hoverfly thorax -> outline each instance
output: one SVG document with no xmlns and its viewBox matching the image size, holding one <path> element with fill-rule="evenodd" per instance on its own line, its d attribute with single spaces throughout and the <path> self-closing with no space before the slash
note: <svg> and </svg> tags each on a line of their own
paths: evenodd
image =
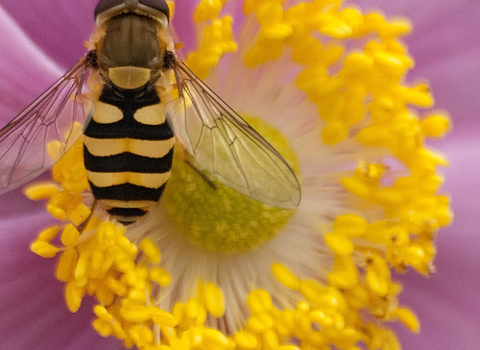
<svg viewBox="0 0 480 350">
<path fill-rule="evenodd" d="M 102 68 L 106 70 L 117 67 L 130 66 L 153 69 L 158 68 L 161 55 L 161 49 L 154 19 L 129 13 L 117 16 L 109 20 L 106 24 L 106 31 L 99 53 L 99 62 Z"/>
<path fill-rule="evenodd" d="M 95 45 L 100 72 L 106 80 L 121 88 L 128 89 L 136 89 L 149 82 L 153 84 L 168 66 L 164 64 L 165 55 L 169 56 L 173 50 L 172 42 L 167 33 L 168 20 L 169 12 L 165 0 L 148 3 L 133 1 L 100 1 L 95 11 L 97 26 L 104 33 Z"/>
</svg>

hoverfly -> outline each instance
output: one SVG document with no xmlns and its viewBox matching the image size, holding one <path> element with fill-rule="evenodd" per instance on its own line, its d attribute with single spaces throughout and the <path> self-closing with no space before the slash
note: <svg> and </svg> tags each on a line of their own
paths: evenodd
<svg viewBox="0 0 480 350">
<path fill-rule="evenodd" d="M 80 135 L 74 136 L 74 124 L 80 123 L 83 127 L 84 159 L 87 175 L 94 197 L 112 217 L 125 224 L 133 222 L 147 213 L 159 200 L 170 174 L 174 146 L 177 141 L 201 172 L 253 199 L 281 208 L 294 208 L 300 202 L 300 186 L 291 168 L 275 149 L 202 81 L 175 55 L 173 41 L 168 33 L 169 9 L 165 0 L 100 0 L 95 9 L 96 28 L 88 44 L 88 53 L 83 57 L 55 83 L 0 131 L 0 194 L 18 187 L 38 176 L 59 159 L 51 159 L 46 152 L 47 144 L 53 141 L 61 142 L 61 154 L 65 153 Z M 83 94 L 87 82 L 90 93 Z M 171 91 L 177 91 L 178 95 L 173 99 Z"/>
</svg>

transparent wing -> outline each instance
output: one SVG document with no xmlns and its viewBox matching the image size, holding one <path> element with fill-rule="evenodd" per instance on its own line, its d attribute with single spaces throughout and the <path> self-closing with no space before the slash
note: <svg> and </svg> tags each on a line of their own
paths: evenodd
<svg viewBox="0 0 480 350">
<path fill-rule="evenodd" d="M 81 95 L 87 68 L 87 60 L 84 56 L 62 77 L 2 129 L 0 131 L 0 195 L 24 184 L 38 176 L 44 171 L 53 165 L 71 146 L 81 134 L 81 128 L 74 128 L 74 125 L 85 125 L 87 102 Z M 47 145 L 55 141 L 57 150 L 57 157 L 51 159 L 47 153 Z"/>
<path fill-rule="evenodd" d="M 273 206 L 290 209 L 295 207 L 299 204 L 301 195 L 299 183 L 293 171 L 280 154 L 244 120 L 203 82 L 181 61 L 177 59 L 174 69 L 175 71 L 180 97 L 166 105 L 167 117 L 177 139 L 188 153 L 192 156 L 202 171 L 206 171 L 226 185 L 254 199 Z"/>
</svg>

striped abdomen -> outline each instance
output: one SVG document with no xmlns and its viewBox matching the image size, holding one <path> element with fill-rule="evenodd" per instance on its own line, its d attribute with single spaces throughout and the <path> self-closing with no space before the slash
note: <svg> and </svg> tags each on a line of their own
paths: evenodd
<svg viewBox="0 0 480 350">
<path fill-rule="evenodd" d="M 174 141 L 173 133 L 165 119 L 164 109 L 154 85 L 147 84 L 140 88 L 131 90 L 122 89 L 111 84 L 106 84 L 95 106 L 94 114 L 84 133 L 84 160 L 90 185 L 95 197 L 111 215 L 121 222 L 127 224 L 146 214 L 151 207 L 159 200 L 169 177 L 172 162 Z"/>
</svg>

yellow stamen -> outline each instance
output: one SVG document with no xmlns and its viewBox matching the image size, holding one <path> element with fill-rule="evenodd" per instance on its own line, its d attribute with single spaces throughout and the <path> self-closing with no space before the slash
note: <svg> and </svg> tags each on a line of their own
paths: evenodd
<svg viewBox="0 0 480 350">
<path fill-rule="evenodd" d="M 153 268 L 150 274 L 150 279 L 155 282 L 159 284 L 160 286 L 164 287 L 170 284 L 172 279 L 172 278 L 168 272 L 161 268 Z"/>
<path fill-rule="evenodd" d="M 248 349 L 248 350 L 257 348 L 258 342 L 257 337 L 256 339 L 255 335 L 245 331 L 241 331 L 237 333 L 236 333 L 234 337 L 234 342 L 235 340 L 236 345 L 242 349 Z"/>
<path fill-rule="evenodd" d="M 206 349 L 232 349 L 231 344 L 227 337 L 220 332 L 216 330 L 210 329 L 205 329 L 203 333 L 204 339 L 203 345 L 204 345 Z"/>
<path fill-rule="evenodd" d="M 37 241 L 33 243 L 32 243 L 30 247 L 31 251 L 38 255 L 43 257 L 46 258 L 51 258 L 55 256 L 59 251 L 60 250 L 56 247 L 46 242 L 41 241 Z"/>
<path fill-rule="evenodd" d="M 76 245 L 77 242 L 80 236 L 80 233 L 74 225 L 70 224 L 68 224 L 65 228 L 63 232 L 62 231 L 61 240 L 62 244 L 66 246 L 67 247 L 71 248 Z"/>
<path fill-rule="evenodd" d="M 394 316 L 396 316 L 413 332 L 418 334 L 420 331 L 420 326 L 419 322 L 417 318 L 413 312 L 405 308 L 398 308 L 393 312 Z"/>
<path fill-rule="evenodd" d="M 105 307 L 98 305 L 94 307 L 94 312 L 97 317 L 102 321 L 107 323 L 112 321 L 113 319 L 113 317 L 108 311 Z"/>
<path fill-rule="evenodd" d="M 56 273 L 57 279 L 64 282 L 68 282 L 72 280 L 78 259 L 78 252 L 74 249 L 66 249 L 62 254 L 58 262 Z"/>
<path fill-rule="evenodd" d="M 333 224 L 334 231 L 339 234 L 348 237 L 358 237 L 362 236 L 365 232 L 367 228 L 367 223 L 365 219 L 359 216 L 355 215 L 341 215 L 336 218 Z"/>
<path fill-rule="evenodd" d="M 208 312 L 215 317 L 220 317 L 225 313 L 224 296 L 223 291 L 218 288 L 217 286 L 212 283 L 207 283 L 205 286 L 205 292 L 204 290 L 205 297 L 205 301 L 206 307 Z"/>
<path fill-rule="evenodd" d="M 332 250 L 336 254 L 343 256 L 348 256 L 353 254 L 354 250 L 354 246 L 352 242 L 346 237 L 333 233 L 327 233 L 324 237 L 326 243 Z"/>
<path fill-rule="evenodd" d="M 291 289 L 298 290 L 300 287 L 300 282 L 296 276 L 292 273 L 287 268 L 280 264 L 276 263 L 275 262 L 272 266 L 272 271 L 275 277 L 284 285 L 288 288 Z"/>
<path fill-rule="evenodd" d="M 194 16 L 194 21 L 197 23 L 203 22 L 209 20 L 213 20 L 218 17 L 221 10 L 224 4 L 227 0 L 202 0 L 196 9 Z"/>
<path fill-rule="evenodd" d="M 444 114 L 433 115 L 429 116 L 421 121 L 420 126 L 425 134 L 426 136 L 430 137 L 439 138 L 444 136 L 451 128 L 451 123 L 449 118 Z"/>
<path fill-rule="evenodd" d="M 328 275 L 328 280 L 331 285 L 340 288 L 347 289 L 352 287 L 358 283 L 358 272 L 354 263 L 350 257 L 339 257 L 341 256 L 335 258 L 333 270 Z"/>
<path fill-rule="evenodd" d="M 36 184 L 28 186 L 24 189 L 24 192 L 27 197 L 32 200 L 44 200 L 52 197 L 60 192 L 60 190 L 58 186 L 54 184 L 48 183 L 42 184 L 37 182 Z"/>
<path fill-rule="evenodd" d="M 272 307 L 272 303 L 271 298 L 267 291 L 263 290 L 257 290 L 250 293 L 247 299 L 247 304 L 252 314 L 262 314 L 268 312 Z"/>
<path fill-rule="evenodd" d="M 367 284 L 373 292 L 383 296 L 387 294 L 389 289 L 390 283 L 390 271 L 385 261 L 380 257 L 376 255 L 369 257 L 367 272 L 365 276 Z"/>
<path fill-rule="evenodd" d="M 229 52 L 233 52 L 237 50 L 237 45 L 233 39 L 232 28 L 233 19 L 228 16 L 221 18 L 211 18 L 217 11 L 211 8 L 205 8 L 211 6 L 208 1 L 203 1 L 201 7 L 196 14 L 197 21 L 206 21 L 212 19 L 210 25 L 204 28 L 199 51 L 190 53 L 186 61 L 187 65 L 201 78 L 206 78 L 213 67 L 217 65 L 221 56 Z"/>
<path fill-rule="evenodd" d="M 158 248 L 149 238 L 146 238 L 142 240 L 141 244 L 141 248 L 151 263 L 156 264 L 160 263 L 161 255 L 160 251 Z"/>
<path fill-rule="evenodd" d="M 69 282 L 66 286 L 65 295 L 67 303 L 69 310 L 73 313 L 77 312 L 81 305 L 81 302 L 83 297 L 85 293 L 85 289 L 77 285 L 75 281 L 71 281 L 73 282 Z"/>
<path fill-rule="evenodd" d="M 55 238 L 60 230 L 60 227 L 56 226 L 54 226 L 49 228 L 48 228 L 40 232 L 37 238 L 37 241 L 49 242 L 54 238 Z"/>
</svg>

